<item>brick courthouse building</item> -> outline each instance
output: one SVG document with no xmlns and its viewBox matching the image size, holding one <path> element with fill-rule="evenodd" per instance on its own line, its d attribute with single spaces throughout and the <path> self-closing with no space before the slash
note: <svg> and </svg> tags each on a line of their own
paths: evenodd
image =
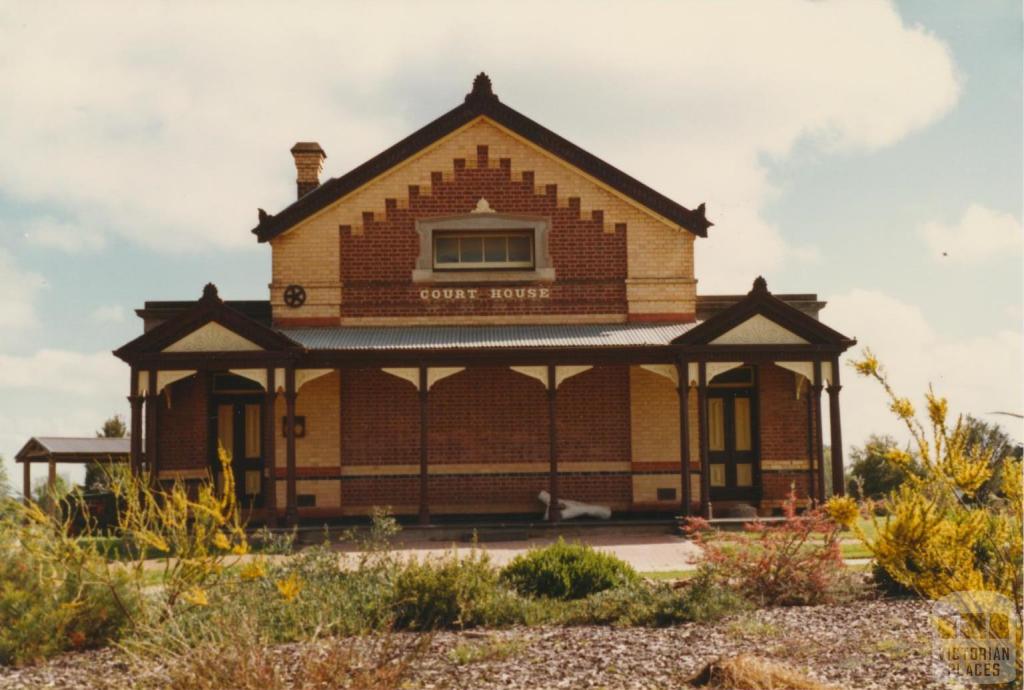
<svg viewBox="0 0 1024 690">
<path fill-rule="evenodd" d="M 401 516 L 541 514 L 538 493 L 610 506 L 616 512 L 706 513 L 744 502 L 770 513 L 794 484 L 801 498 L 826 494 L 821 416 L 830 414 L 833 492 L 843 488 L 839 410 L 839 356 L 855 342 L 820 323 L 816 295 L 772 295 L 759 277 L 747 295 L 698 295 L 692 245 L 709 234 L 704 207 L 685 208 L 501 103 L 482 74 L 462 104 L 343 176 L 319 182 L 325 153 L 313 142 L 293 146 L 299 199 L 275 215 L 261 211 L 253 234 L 272 249 L 270 301 L 223 302 L 211 284 L 195 302 L 147 302 L 140 311 L 145 333 L 115 352 L 131 366 L 131 460 L 163 480 L 199 480 L 214 470 L 217 442 L 232 452 L 239 496 L 253 511 L 252 517 L 319 518 L 367 514 L 373 506 L 389 506 Z"/>
</svg>

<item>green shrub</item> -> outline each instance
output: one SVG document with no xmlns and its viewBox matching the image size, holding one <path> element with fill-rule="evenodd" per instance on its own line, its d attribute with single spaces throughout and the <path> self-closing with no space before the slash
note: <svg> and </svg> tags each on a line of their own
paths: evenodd
<svg viewBox="0 0 1024 690">
<path fill-rule="evenodd" d="M 695 577 L 688 581 L 683 591 L 683 601 L 685 620 L 697 622 L 715 621 L 725 616 L 749 610 L 755 605 L 734 588 L 717 580 L 711 572 L 701 569 Z"/>
<path fill-rule="evenodd" d="M 521 619 L 519 598 L 500 584 L 497 570 L 492 566 L 488 553 L 473 549 L 465 558 L 453 551 L 440 559 L 407 561 L 397 573 L 392 594 L 395 628 L 427 629 L 507 624 Z"/>
<path fill-rule="evenodd" d="M 638 575 L 630 565 L 612 555 L 597 551 L 588 545 L 578 544 L 567 544 L 561 538 L 557 543 L 541 548 L 533 549 L 513 559 L 501 572 L 501 580 L 510 585 L 522 595 L 564 599 L 579 599 L 595 593 L 625 585 L 638 580 Z"/>
<path fill-rule="evenodd" d="M 678 590 L 665 583 L 654 583 L 635 581 L 624 586 L 606 590 L 583 599 L 567 602 L 561 612 L 553 611 L 556 618 L 550 622 L 574 625 L 606 625 L 648 627 L 661 627 L 687 622 L 711 621 L 752 608 L 749 602 L 736 592 L 717 583 L 706 575 L 699 575 Z"/>
<path fill-rule="evenodd" d="M 236 621 L 260 632 L 261 639 L 268 643 L 285 643 L 310 639 L 325 635 L 360 635 L 389 628 L 392 620 L 391 599 L 393 571 L 386 567 L 365 566 L 342 571 L 339 554 L 324 546 L 315 546 L 290 557 L 273 563 L 258 557 L 224 577 L 217 586 L 209 589 L 205 606 L 180 606 L 173 611 L 174 635 L 196 645 L 210 638 L 218 628 Z M 169 630 L 168 621 L 158 620 L 135 636 L 134 643 L 160 644 Z"/>
</svg>

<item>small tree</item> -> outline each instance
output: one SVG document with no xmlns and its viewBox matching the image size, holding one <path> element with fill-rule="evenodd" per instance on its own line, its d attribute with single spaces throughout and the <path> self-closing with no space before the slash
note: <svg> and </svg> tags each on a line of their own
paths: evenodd
<svg viewBox="0 0 1024 690">
<path fill-rule="evenodd" d="M 11 496 L 11 489 L 3 456 L 0 456 L 0 504 Z"/>
<path fill-rule="evenodd" d="M 103 467 L 109 463 L 96 462 L 87 464 L 85 478 L 85 486 L 87 490 L 96 487 L 107 488 L 109 473 Z M 129 435 L 126 424 L 120 415 L 116 415 L 107 419 L 96 433 L 97 438 L 124 438 Z"/>
<path fill-rule="evenodd" d="M 2 519 L 6 513 L 13 509 L 13 492 L 9 481 L 4 459 L 1 455 L 0 458 L 0 519 Z"/>
<path fill-rule="evenodd" d="M 909 474 L 918 472 L 914 454 L 907 450 L 910 460 L 907 466 L 896 465 L 887 459 L 889 454 L 899 449 L 899 444 L 892 436 L 872 434 L 863 446 L 851 448 L 850 455 L 852 462 L 848 484 L 848 493 L 860 499 L 865 498 L 880 499 L 887 495 L 906 480 Z"/>
</svg>

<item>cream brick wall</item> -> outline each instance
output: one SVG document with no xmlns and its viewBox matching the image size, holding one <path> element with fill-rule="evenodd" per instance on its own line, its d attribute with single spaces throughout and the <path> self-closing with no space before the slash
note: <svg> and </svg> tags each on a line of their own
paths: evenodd
<svg viewBox="0 0 1024 690">
<path fill-rule="evenodd" d="M 633 503 L 651 505 L 662 504 L 668 506 L 678 505 L 681 498 L 681 482 L 679 474 L 662 474 L 636 474 L 632 476 L 633 490 Z M 690 481 L 690 495 L 692 504 L 700 501 L 700 483 L 698 474 L 691 474 Z M 677 499 L 669 501 L 658 500 L 657 491 L 662 488 L 675 489 Z"/>
<path fill-rule="evenodd" d="M 810 461 L 804 457 L 804 459 L 782 460 L 762 460 L 761 465 L 761 469 L 767 471 L 774 471 L 785 470 L 789 471 L 796 470 L 806 470 L 810 468 Z M 815 466 L 818 464 L 815 462 Z"/>
<path fill-rule="evenodd" d="M 627 223 L 627 239 L 630 313 L 695 313 L 693 249 L 693 235 L 587 177 L 585 174 L 482 116 L 445 138 L 271 241 L 273 259 L 271 299 L 276 315 L 291 318 L 333 318 L 339 316 L 341 300 L 339 225 L 351 225 L 354 233 L 361 230 L 363 212 L 385 213 L 385 198 L 396 198 L 399 208 L 407 207 L 409 185 L 419 185 L 422 195 L 430 194 L 430 173 L 438 171 L 451 178 L 454 158 L 464 158 L 468 167 L 476 166 L 476 146 L 488 145 L 490 165 L 498 166 L 500 158 L 510 158 L 513 178 L 518 180 L 524 170 L 533 171 L 539 194 L 547 184 L 557 184 L 559 204 L 566 205 L 568 197 L 579 197 L 582 217 L 588 217 L 593 209 L 602 209 L 607 229 L 618 223 Z M 298 309 L 283 307 L 282 292 L 292 282 L 307 287 L 307 302 Z"/>
<path fill-rule="evenodd" d="M 316 508 L 331 507 L 336 508 L 341 506 L 341 483 L 339 479 L 304 480 L 300 479 L 296 481 L 296 495 L 311 494 L 316 497 Z M 286 507 L 287 485 L 285 480 L 277 480 L 277 505 L 280 510 Z"/>
<path fill-rule="evenodd" d="M 341 455 L 340 428 L 340 378 L 338 372 L 333 372 L 302 385 L 296 400 L 296 415 L 306 417 L 306 437 L 296 438 L 296 467 L 339 467 Z M 275 405 L 275 421 L 277 437 L 275 441 L 276 468 L 286 467 L 286 441 L 282 432 L 282 420 L 285 414 L 284 396 L 278 394 Z"/>
<path fill-rule="evenodd" d="M 667 378 L 635 366 L 630 368 L 631 455 L 633 462 L 680 462 L 679 432 L 679 406 L 678 395 L 673 382 Z"/>
<path fill-rule="evenodd" d="M 630 368 L 631 446 L 633 463 L 662 462 L 680 462 L 679 434 L 679 409 L 678 394 L 672 381 L 650 371 L 635 366 Z M 688 395 L 689 411 L 689 443 L 692 463 L 699 462 L 698 411 L 696 390 L 691 388 Z"/>
<path fill-rule="evenodd" d="M 671 504 L 680 501 L 681 481 L 678 473 L 643 473 L 642 463 L 680 463 L 679 432 L 679 401 L 674 382 L 658 374 L 635 366 L 630 368 L 631 444 L 632 461 L 637 468 L 633 476 L 633 504 Z M 700 501 L 700 476 L 692 470 L 693 464 L 699 462 L 699 447 L 696 390 L 691 388 L 688 395 L 691 466 L 690 487 L 691 501 Z M 656 496 L 659 488 L 675 488 L 676 501 L 659 501 Z"/>
</svg>

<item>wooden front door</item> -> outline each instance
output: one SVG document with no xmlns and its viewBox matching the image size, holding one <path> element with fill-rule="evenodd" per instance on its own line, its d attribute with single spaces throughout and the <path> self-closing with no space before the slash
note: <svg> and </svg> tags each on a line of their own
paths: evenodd
<svg viewBox="0 0 1024 690">
<path fill-rule="evenodd" d="M 708 439 L 710 500 L 753 500 L 758 497 L 759 471 L 755 450 L 757 446 L 754 394 L 751 388 L 711 388 L 708 392 Z"/>
<path fill-rule="evenodd" d="M 263 462 L 262 457 L 262 400 L 257 396 L 214 397 L 213 436 L 216 441 L 213 449 L 215 454 L 218 446 L 222 447 L 231 454 L 231 464 L 236 496 L 239 505 L 246 508 L 263 508 L 262 481 Z M 211 459 L 213 472 L 219 487 L 224 485 L 219 462 L 215 456 Z"/>
</svg>

